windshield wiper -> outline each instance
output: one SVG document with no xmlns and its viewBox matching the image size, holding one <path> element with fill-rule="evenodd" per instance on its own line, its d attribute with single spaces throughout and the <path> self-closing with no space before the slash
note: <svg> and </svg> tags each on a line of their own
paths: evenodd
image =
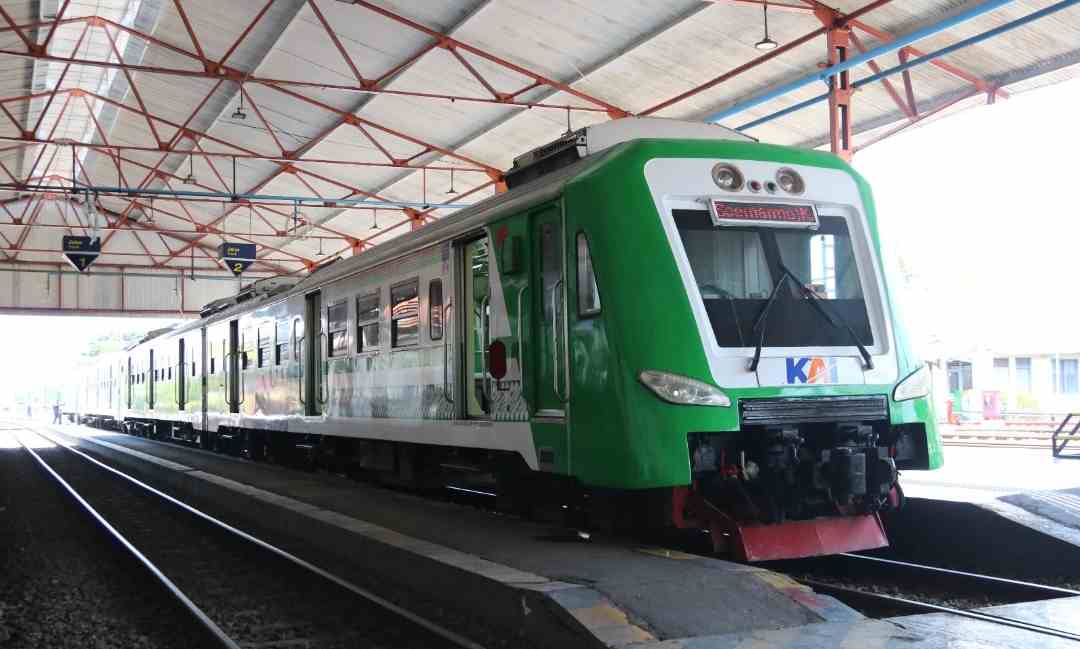
<svg viewBox="0 0 1080 649">
<path fill-rule="evenodd" d="M 758 340 L 753 357 L 748 367 L 748 371 L 755 372 L 759 364 L 761 352 L 764 345 L 765 335 L 765 326 L 771 309 L 780 293 L 780 289 L 789 278 L 790 273 L 784 268 L 781 276 L 774 287 L 761 311 L 755 319 L 751 332 L 759 334 Z"/>
<path fill-rule="evenodd" d="M 809 298 L 812 305 L 833 327 L 843 327 L 848 333 L 853 343 L 857 348 L 863 360 L 865 369 L 874 369 L 872 357 L 850 325 L 838 315 L 825 308 L 825 300 L 810 289 L 781 262 L 779 266 L 782 273 L 761 311 L 755 320 L 752 332 L 758 333 L 759 337 L 753 357 L 748 367 L 748 371 L 755 372 L 759 364 L 766 333 L 765 326 L 771 309 L 779 295 L 782 287 L 787 280 L 794 282 L 803 296 Z"/>
<path fill-rule="evenodd" d="M 852 342 L 857 348 L 864 362 L 864 369 L 868 370 L 874 368 L 872 357 L 848 322 L 830 308 L 826 308 L 826 300 L 808 287 L 780 261 L 780 267 L 785 275 L 797 284 L 801 293 L 811 299 L 811 303 L 816 309 L 834 328 L 841 327 L 847 332 Z"/>
</svg>

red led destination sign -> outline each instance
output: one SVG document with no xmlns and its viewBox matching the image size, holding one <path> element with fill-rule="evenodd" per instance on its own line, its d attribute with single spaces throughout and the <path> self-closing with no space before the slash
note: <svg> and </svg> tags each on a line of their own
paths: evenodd
<svg viewBox="0 0 1080 649">
<path fill-rule="evenodd" d="M 709 200 L 710 212 L 715 225 L 752 225 L 782 227 L 797 227 L 816 228 L 818 224 L 818 217 L 812 205 L 771 204 L 732 202 L 717 200 Z"/>
</svg>

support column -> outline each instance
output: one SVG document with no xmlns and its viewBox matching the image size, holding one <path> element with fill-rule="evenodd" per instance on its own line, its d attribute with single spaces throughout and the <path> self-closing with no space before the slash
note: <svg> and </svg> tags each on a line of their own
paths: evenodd
<svg viewBox="0 0 1080 649">
<path fill-rule="evenodd" d="M 828 102 L 831 151 L 850 163 L 853 152 L 851 117 L 851 105 L 852 89 L 848 70 L 829 78 L 829 95 Z M 827 34 L 827 65 L 832 66 L 845 61 L 848 57 L 850 42 L 850 29 L 834 10 L 819 7 L 814 12 L 828 29 Z"/>
</svg>

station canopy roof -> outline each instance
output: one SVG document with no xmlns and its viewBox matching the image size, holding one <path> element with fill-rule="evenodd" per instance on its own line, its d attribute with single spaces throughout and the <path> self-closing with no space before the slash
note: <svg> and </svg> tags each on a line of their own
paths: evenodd
<svg viewBox="0 0 1080 649">
<path fill-rule="evenodd" d="M 1016 0 L 938 31 L 980 3 L 955 0 L 838 0 L 829 7 L 814 0 L 696 2 L 691 0 L 352 0 L 0 0 L 0 184 L 0 264 L 59 263 L 59 238 L 98 224 L 104 248 L 99 264 L 134 267 L 222 269 L 216 247 L 224 240 L 258 244 L 257 273 L 296 272 L 339 254 L 348 256 L 455 211 L 437 206 L 469 204 L 491 195 L 515 156 L 579 127 L 631 114 L 697 120 L 738 109 L 719 123 L 738 128 L 828 91 L 821 79 L 747 107 L 746 100 L 819 72 L 828 64 L 830 27 L 835 40 L 847 36 L 847 59 L 926 29 L 935 33 L 849 70 L 853 82 L 1056 5 L 1044 1 Z M 1068 7 L 856 90 L 850 100 L 854 150 L 927 119 L 1073 77 L 1080 61 L 1080 7 Z M 763 141 L 808 147 L 830 146 L 829 104 L 822 102 L 778 116 L 744 131 Z M 209 196 L 70 194 L 73 177 L 76 185 L 174 192 L 206 192 Z M 318 197 L 323 203 L 221 198 L 220 194 Z M 775 50 L 759 49 L 766 15 Z M 373 201 L 363 205 L 333 203 L 344 199 Z"/>
</svg>

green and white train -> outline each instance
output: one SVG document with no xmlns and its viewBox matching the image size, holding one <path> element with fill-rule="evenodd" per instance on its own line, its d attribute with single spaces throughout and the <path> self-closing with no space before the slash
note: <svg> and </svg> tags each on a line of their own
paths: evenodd
<svg viewBox="0 0 1080 649">
<path fill-rule="evenodd" d="M 711 530 L 715 545 L 749 561 L 878 547 L 887 543 L 878 513 L 899 504 L 898 469 L 934 469 L 943 462 L 929 395 L 929 373 L 912 351 L 886 282 L 870 187 L 849 165 L 827 153 L 762 144 L 720 126 L 631 117 L 587 128 L 518 158 L 506 177 L 509 190 L 435 223 L 304 277 L 260 280 L 235 297 L 208 305 L 202 318 L 155 334 L 94 370 L 80 399 L 83 421 L 140 434 L 177 438 L 258 458 L 297 457 L 410 484 L 492 484 L 508 506 L 562 505 L 600 520 Z"/>
</svg>

